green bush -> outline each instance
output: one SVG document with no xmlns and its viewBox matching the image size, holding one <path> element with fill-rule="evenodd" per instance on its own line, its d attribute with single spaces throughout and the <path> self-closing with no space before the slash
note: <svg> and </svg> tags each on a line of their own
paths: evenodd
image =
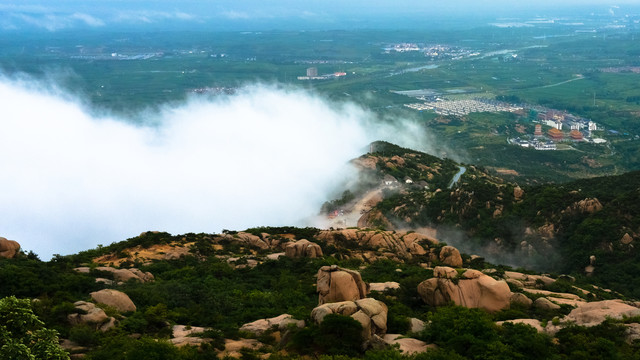
<svg viewBox="0 0 640 360">
<path fill-rule="evenodd" d="M 61 348 L 58 343 L 58 334 L 55 330 L 51 330 L 44 327 L 44 324 L 33 312 L 30 299 L 18 299 L 13 296 L 0 299 L 0 359 L 5 360 L 36 360 L 69 360 L 68 353 Z"/>
<path fill-rule="evenodd" d="M 290 344 L 290 348 L 302 354 L 321 353 L 332 355 L 337 355 L 356 356 L 363 353 L 362 344 L 363 344 L 362 329 L 362 325 L 356 320 L 348 316 L 344 316 L 336 314 L 330 314 L 325 316 L 321 324 L 317 325 L 312 325 L 295 333 Z"/>
</svg>

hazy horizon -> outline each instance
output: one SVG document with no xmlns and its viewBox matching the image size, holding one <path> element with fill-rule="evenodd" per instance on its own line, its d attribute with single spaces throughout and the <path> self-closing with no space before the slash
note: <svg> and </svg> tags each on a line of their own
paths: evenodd
<svg viewBox="0 0 640 360">
<path fill-rule="evenodd" d="M 57 1 L 53 7 L 50 2 L 40 0 L 0 3 L 0 30 L 9 31 L 41 30 L 51 32 L 74 29 L 93 29 L 105 31 L 122 29 L 159 30 L 260 30 L 283 29 L 313 30 L 371 28 L 423 28 L 449 26 L 474 26 L 502 17 L 566 16 L 635 14 L 639 12 L 639 5 L 633 1 L 540 1 L 535 3 L 515 3 L 511 1 L 497 1 L 479 3 L 474 1 L 459 1 L 453 3 L 429 2 L 411 0 L 385 1 L 372 3 L 359 0 L 346 2 L 334 1 L 321 1 L 299 2 L 288 0 L 271 1 L 267 3 L 253 0 L 212 2 L 199 0 L 183 1 L 90 1 L 69 0 Z"/>
</svg>

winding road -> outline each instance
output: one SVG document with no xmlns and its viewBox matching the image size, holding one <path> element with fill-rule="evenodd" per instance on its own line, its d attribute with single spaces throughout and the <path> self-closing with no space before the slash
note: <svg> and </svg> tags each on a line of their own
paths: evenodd
<svg viewBox="0 0 640 360">
<path fill-rule="evenodd" d="M 466 168 L 462 166 L 459 166 L 459 170 L 453 177 L 448 187 L 448 189 L 451 189 L 459 180 L 462 175 L 466 172 Z"/>
</svg>

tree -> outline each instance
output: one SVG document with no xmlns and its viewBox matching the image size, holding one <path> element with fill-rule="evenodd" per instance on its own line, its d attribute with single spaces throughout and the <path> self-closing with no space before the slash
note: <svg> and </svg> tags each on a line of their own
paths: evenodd
<svg viewBox="0 0 640 360">
<path fill-rule="evenodd" d="M 44 327 L 44 324 L 33 312 L 30 299 L 17 299 L 14 295 L 0 299 L 0 360 L 69 360 L 69 355 L 58 345 L 58 334 L 55 330 L 51 330 Z"/>
</svg>

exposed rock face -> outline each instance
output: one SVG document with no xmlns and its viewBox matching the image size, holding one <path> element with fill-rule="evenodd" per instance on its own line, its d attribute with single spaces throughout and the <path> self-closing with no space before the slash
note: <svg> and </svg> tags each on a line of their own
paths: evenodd
<svg viewBox="0 0 640 360">
<path fill-rule="evenodd" d="M 319 269 L 317 276 L 317 290 L 319 294 L 319 305 L 332 302 L 351 301 L 365 298 L 369 290 L 368 286 L 362 279 L 360 274 L 356 271 L 341 268 L 335 265 L 330 266 L 324 266 Z"/>
<path fill-rule="evenodd" d="M 243 355 L 240 351 L 244 349 L 258 350 L 264 346 L 264 344 L 254 339 L 239 339 L 237 340 L 225 339 L 225 347 L 223 351 L 218 354 L 218 357 L 222 359 L 227 357 L 240 359 Z"/>
<path fill-rule="evenodd" d="M 273 328 L 276 328 L 281 331 L 285 330 L 289 324 L 293 324 L 299 328 L 303 328 L 305 324 L 304 320 L 298 320 L 294 319 L 292 315 L 287 314 L 283 314 L 273 318 L 266 319 L 262 319 L 249 323 L 243 325 L 239 330 L 247 332 L 252 333 L 258 336 Z"/>
<path fill-rule="evenodd" d="M 321 248 L 319 245 L 304 239 L 298 241 L 294 242 L 287 243 L 285 247 L 285 256 L 292 258 L 318 258 L 324 256 Z"/>
<path fill-rule="evenodd" d="M 360 322 L 363 328 L 363 338 L 367 341 L 371 340 L 375 335 L 382 336 L 386 333 L 387 325 L 387 315 L 388 311 L 387 306 L 382 302 L 369 297 L 354 301 L 348 301 L 324 304 L 313 309 L 311 313 L 311 319 L 317 323 L 321 323 L 326 315 L 333 314 L 338 314 L 351 317 Z"/>
<path fill-rule="evenodd" d="M 592 276 L 595 270 L 595 266 L 596 257 L 595 255 L 591 255 L 589 258 L 590 264 L 585 267 L 585 272 L 586 276 Z"/>
<path fill-rule="evenodd" d="M 422 282 L 418 285 L 418 292 L 425 303 L 434 306 L 441 306 L 446 304 L 451 301 L 458 305 L 473 308 L 481 308 L 490 312 L 496 312 L 509 307 L 510 303 L 511 293 L 507 284 L 505 281 L 498 281 L 476 270 L 467 270 L 459 279 L 451 278 L 455 269 L 443 267 L 436 267 L 434 270 L 434 275 L 439 277 L 429 279 Z"/>
<path fill-rule="evenodd" d="M 87 323 L 101 323 L 107 319 L 108 317 L 105 312 L 94 304 L 89 302 L 82 301 L 78 301 L 74 303 L 75 308 L 85 313 L 86 314 L 77 313 L 67 315 L 69 320 L 72 324 Z"/>
<path fill-rule="evenodd" d="M 380 210 L 374 209 L 367 212 L 360 217 L 357 222 L 357 226 L 361 228 L 365 228 L 377 226 L 381 226 L 386 229 L 396 229 L 393 225 L 384 215 Z"/>
<path fill-rule="evenodd" d="M 517 201 L 521 201 L 523 198 L 525 193 L 523 189 L 518 186 L 516 186 L 513 191 L 514 199 Z"/>
<path fill-rule="evenodd" d="M 421 320 L 416 318 L 411 318 L 410 321 L 410 332 L 414 332 L 415 333 L 423 331 L 425 329 L 425 325 L 424 321 Z"/>
<path fill-rule="evenodd" d="M 20 244 L 13 240 L 9 240 L 3 237 L 0 237 L 0 258 L 14 258 L 19 252 L 20 248 Z"/>
<path fill-rule="evenodd" d="M 535 287 L 539 285 L 538 282 L 546 286 L 553 284 L 556 280 L 552 278 L 544 275 L 533 275 L 525 274 L 518 272 L 508 271 L 504 271 L 504 278 L 510 282 L 517 283 L 521 285 L 518 287 Z"/>
<path fill-rule="evenodd" d="M 546 224 L 542 226 L 537 229 L 538 233 L 544 238 L 550 239 L 554 239 L 556 231 L 555 226 L 553 223 L 549 223 L 551 224 Z"/>
<path fill-rule="evenodd" d="M 199 346 L 204 343 L 210 342 L 212 340 L 210 339 L 192 336 L 191 335 L 202 333 L 210 329 L 207 328 L 193 326 L 189 327 L 183 325 L 174 325 L 172 329 L 172 336 L 174 337 L 169 340 L 173 345 L 179 347 L 187 345 L 194 346 Z"/>
<path fill-rule="evenodd" d="M 510 303 L 513 305 L 518 305 L 523 306 L 527 308 L 531 306 L 533 303 L 533 301 L 525 295 L 521 293 L 513 293 L 510 299 Z"/>
<path fill-rule="evenodd" d="M 632 344 L 636 341 L 640 339 L 640 324 L 636 323 L 632 323 L 630 324 L 626 324 L 624 325 L 628 328 L 625 330 L 625 334 L 627 343 Z"/>
<path fill-rule="evenodd" d="M 136 311 L 136 307 L 129 297 L 129 296 L 122 292 L 116 290 L 110 289 L 104 289 L 99 291 L 90 293 L 91 298 L 95 301 L 106 305 L 111 306 L 120 312 Z"/>
<path fill-rule="evenodd" d="M 461 267 L 463 262 L 459 251 L 455 247 L 449 246 L 445 246 L 441 249 L 439 257 L 441 262 L 445 265 L 458 268 Z"/>
<path fill-rule="evenodd" d="M 390 290 L 395 290 L 400 288 L 400 284 L 396 282 L 385 282 L 383 283 L 369 283 L 369 285 L 370 291 L 374 291 L 383 292 Z"/>
<path fill-rule="evenodd" d="M 563 320 L 563 322 L 574 321 L 577 325 L 586 326 L 594 326 L 599 324 L 608 318 L 621 319 L 624 317 L 629 317 L 640 316 L 640 309 L 634 306 L 629 305 L 620 300 L 607 300 L 603 301 L 581 303 L 566 316 Z"/>
<path fill-rule="evenodd" d="M 538 298 L 533 302 L 533 306 L 539 309 L 544 310 L 555 310 L 560 309 L 560 306 L 552 302 L 546 298 Z"/>
<path fill-rule="evenodd" d="M 143 283 L 148 282 L 156 280 L 151 272 L 144 272 L 136 268 L 124 269 L 118 269 L 111 267 L 106 267 L 97 267 L 96 270 L 101 271 L 112 273 L 114 278 L 118 282 L 125 282 L 132 279 Z M 90 267 L 79 267 L 74 269 L 76 271 L 82 273 L 90 273 Z"/>
<path fill-rule="evenodd" d="M 434 348 L 437 346 L 433 344 L 428 344 L 422 341 L 412 338 L 402 338 L 400 334 L 386 334 L 383 339 L 386 344 L 391 345 L 398 345 L 401 353 L 406 355 L 410 355 L 425 352 L 430 348 Z"/>
<path fill-rule="evenodd" d="M 436 239 L 419 233 L 399 231 L 395 232 L 389 231 L 378 231 L 355 229 L 344 229 L 342 230 L 332 230 L 322 231 L 317 235 L 318 239 L 324 241 L 329 245 L 333 245 L 337 247 L 345 247 L 350 242 L 356 243 L 362 247 L 374 249 L 383 253 L 388 252 L 400 258 L 410 258 L 414 255 L 423 255 L 427 254 L 427 249 L 429 245 L 439 243 Z"/>
<path fill-rule="evenodd" d="M 596 212 L 604 208 L 597 198 L 586 198 L 575 203 L 565 209 L 565 212 L 570 213 L 580 213 L 582 214 L 587 213 L 591 214 Z"/>
<path fill-rule="evenodd" d="M 104 311 L 93 303 L 82 301 L 78 301 L 74 303 L 76 309 L 81 311 L 84 313 L 79 313 L 69 314 L 68 317 L 69 322 L 73 325 L 82 324 L 89 324 L 94 325 L 97 330 L 106 331 L 115 327 L 116 323 L 115 319 L 112 317 L 108 317 Z"/>
<path fill-rule="evenodd" d="M 625 245 L 628 245 L 633 242 L 633 237 L 632 237 L 627 233 L 625 233 L 621 239 L 620 242 Z"/>
<path fill-rule="evenodd" d="M 222 238 L 232 241 L 236 242 L 240 242 L 250 246 L 257 247 L 264 250 L 270 248 L 270 244 L 266 241 L 262 239 L 258 236 L 248 233 L 244 232 L 239 232 L 235 234 L 226 234 L 222 235 Z"/>
</svg>

